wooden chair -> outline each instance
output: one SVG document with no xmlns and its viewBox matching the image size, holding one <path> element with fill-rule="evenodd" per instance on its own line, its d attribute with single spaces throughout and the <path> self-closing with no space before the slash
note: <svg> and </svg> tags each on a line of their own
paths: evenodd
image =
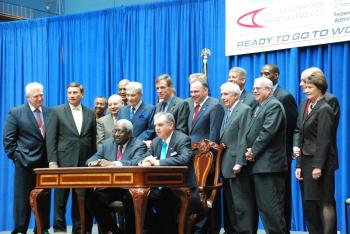
<svg viewBox="0 0 350 234">
<path fill-rule="evenodd" d="M 225 147 L 223 143 L 219 145 L 206 139 L 205 139 L 197 143 L 192 144 L 192 150 L 196 151 L 194 161 L 194 167 L 200 198 L 200 207 L 199 212 L 209 216 L 209 223 L 210 233 L 214 233 L 216 232 L 213 221 L 214 221 L 214 215 L 212 211 L 214 205 L 214 201 L 217 195 L 218 190 L 222 188 L 222 184 L 220 183 L 221 161 L 222 152 Z M 190 214 L 188 220 L 186 227 L 186 233 L 190 234 L 193 225 L 196 219 L 197 214 Z"/>
</svg>

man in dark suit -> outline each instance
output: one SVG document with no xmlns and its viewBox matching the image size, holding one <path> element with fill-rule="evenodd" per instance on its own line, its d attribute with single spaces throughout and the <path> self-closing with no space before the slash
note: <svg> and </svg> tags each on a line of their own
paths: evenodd
<svg viewBox="0 0 350 234">
<path fill-rule="evenodd" d="M 125 107 L 128 103 L 128 100 L 126 94 L 126 87 L 129 83 L 130 81 L 126 79 L 123 79 L 119 81 L 118 86 L 118 96 L 119 94 L 122 98 L 124 105 Z"/>
<path fill-rule="evenodd" d="M 284 89 L 278 84 L 278 80 L 280 73 L 279 69 L 276 65 L 272 64 L 265 64 L 261 70 L 261 75 L 269 79 L 273 82 L 274 87 L 273 88 L 273 96 L 277 98 L 282 104 L 284 108 L 287 120 L 287 140 L 286 144 L 288 169 L 288 174 L 287 172 L 285 187 L 286 185 L 285 200 L 285 210 L 284 215 L 286 222 L 288 231 L 291 229 L 291 196 L 292 192 L 291 187 L 291 166 L 293 151 L 293 134 L 296 124 L 298 113 L 297 105 L 295 99 L 288 91 Z"/>
<path fill-rule="evenodd" d="M 157 137 L 152 140 L 151 146 L 146 154 L 146 158 L 142 162 L 142 166 L 187 166 L 189 167 L 187 175 L 187 185 L 192 191 L 189 208 L 189 212 L 195 212 L 199 205 L 199 199 L 196 184 L 196 179 L 193 167 L 193 163 L 191 145 L 191 141 L 189 137 L 181 132 L 175 129 L 175 119 L 171 113 L 163 112 L 159 112 L 154 117 L 154 121 Z M 177 226 L 176 222 L 177 218 L 179 199 L 167 188 L 153 188 L 150 195 L 148 214 L 154 209 L 156 224 L 150 228 L 154 229 L 155 233 L 177 233 Z"/>
<path fill-rule="evenodd" d="M 189 135 L 191 139 L 191 143 L 196 143 L 204 139 L 207 139 L 216 143 L 220 142 L 219 141 L 220 129 L 222 121 L 224 114 L 224 109 L 222 105 L 219 101 L 213 98 L 208 96 L 208 84 L 206 79 L 202 78 L 197 78 L 192 80 L 190 87 L 191 97 L 193 103 L 190 107 L 190 112 L 188 120 L 188 127 Z M 199 215 L 195 224 L 194 233 L 204 233 L 207 228 L 207 216 Z M 216 229 L 220 230 L 221 223 L 220 220 L 220 194 L 215 201 L 213 212 L 215 212 L 216 223 L 212 225 L 214 225 Z M 213 179 L 213 175 L 209 175 L 208 181 L 209 180 Z"/>
<path fill-rule="evenodd" d="M 156 89 L 158 94 L 159 100 L 163 100 L 156 105 L 155 113 L 162 112 L 166 112 L 170 113 L 174 116 L 176 129 L 177 130 L 181 131 L 186 134 L 188 133 L 188 128 L 187 123 L 189 112 L 189 106 L 187 102 L 173 95 L 173 90 L 172 81 L 170 75 L 166 74 L 161 74 L 163 75 L 158 76 L 155 82 L 156 84 Z"/>
<path fill-rule="evenodd" d="M 44 96 L 43 91 L 43 87 L 40 83 L 34 82 L 26 85 L 25 90 L 27 99 L 27 103 L 10 110 L 4 129 L 3 139 L 4 149 L 8 156 L 13 162 L 15 167 L 14 190 L 14 227 L 11 233 L 26 233 L 28 228 L 31 212 L 29 201 L 30 192 L 34 189 L 36 182 L 36 177 L 33 168 L 43 168 L 48 167 L 48 163 L 46 154 L 45 139 L 45 130 L 51 111 L 43 106 Z M 44 193 L 41 203 L 44 209 L 43 216 L 44 219 L 43 232 L 47 233 L 50 226 L 49 216 L 50 214 L 50 190 Z"/>
<path fill-rule="evenodd" d="M 87 159 L 96 152 L 96 123 L 95 112 L 80 104 L 84 93 L 83 86 L 78 83 L 74 82 L 69 84 L 67 89 L 68 103 L 55 108 L 48 124 L 47 131 L 47 140 L 46 138 L 49 166 L 50 168 L 67 167 L 75 167 L 84 166 Z M 55 232 L 66 232 L 66 222 L 65 218 L 67 198 L 69 197 L 70 189 L 55 189 L 54 198 L 54 228 Z M 76 198 L 76 193 L 72 191 L 72 209 L 73 233 L 80 233 L 80 226 L 79 211 Z"/>
<path fill-rule="evenodd" d="M 247 147 L 246 140 L 246 135 L 251 119 L 251 108 L 240 101 L 240 95 L 241 91 L 238 85 L 228 82 L 221 85 L 221 98 L 223 103 L 226 108 L 224 119 L 222 122 L 220 133 L 220 143 L 227 145 L 222 157 L 221 168 L 222 175 L 224 178 L 224 200 L 227 213 L 227 217 L 225 225 L 225 233 L 254 233 L 255 215 L 256 210 L 254 200 L 255 200 L 249 175 L 246 166 L 245 151 Z"/>
<path fill-rule="evenodd" d="M 262 77 L 256 79 L 254 85 L 253 89 L 256 100 L 259 104 L 253 112 L 253 117 L 246 137 L 248 147 L 245 154 L 247 159 L 250 163 L 251 178 L 254 186 L 256 203 L 266 231 L 268 233 L 284 233 L 288 232 L 284 217 L 284 209 L 285 177 L 287 171 L 286 140 L 286 127 L 287 123 L 286 118 L 282 104 L 273 96 L 273 84 L 271 80 Z"/>
<path fill-rule="evenodd" d="M 249 106 L 253 109 L 254 109 L 257 104 L 257 103 L 253 94 L 245 89 L 246 79 L 247 73 L 245 69 L 241 67 L 234 67 L 229 70 L 228 81 L 234 83 L 238 85 L 241 91 L 240 97 L 240 101 L 245 104 Z"/>
<path fill-rule="evenodd" d="M 106 139 L 102 146 L 98 150 L 95 154 L 86 161 L 86 165 L 91 166 L 100 166 L 104 167 L 117 166 L 135 166 L 143 160 L 144 155 L 146 152 L 146 147 L 145 143 L 132 136 L 133 129 L 132 124 L 129 120 L 123 119 L 117 121 L 114 128 L 114 138 Z M 132 206 L 132 201 L 127 189 L 117 188 L 104 188 L 102 189 L 96 189 L 92 192 L 88 193 L 86 203 L 90 211 L 96 218 L 100 226 L 106 231 L 110 231 L 113 233 L 121 233 L 112 216 L 109 215 L 109 204 L 116 200 L 122 200 L 125 212 L 126 221 L 127 225 L 125 225 L 126 233 L 132 233 L 131 227 L 134 227 L 133 218 L 134 213 Z"/>
<path fill-rule="evenodd" d="M 109 96 L 108 103 L 108 107 L 109 113 L 106 115 L 97 120 L 97 146 L 98 148 L 102 146 L 103 142 L 107 139 L 113 137 L 114 124 L 117 119 L 117 117 L 119 110 L 123 105 L 123 103 L 122 98 L 118 95 L 113 95 Z"/>
<path fill-rule="evenodd" d="M 144 103 L 142 100 L 143 91 L 142 84 L 138 82 L 131 82 L 126 86 L 126 94 L 128 101 L 128 105 L 123 107 L 119 111 L 118 115 L 118 119 L 126 119 L 132 122 L 133 126 L 133 136 L 141 140 L 146 141 L 153 139 L 154 135 L 153 119 L 154 111 L 154 106 Z"/>
</svg>

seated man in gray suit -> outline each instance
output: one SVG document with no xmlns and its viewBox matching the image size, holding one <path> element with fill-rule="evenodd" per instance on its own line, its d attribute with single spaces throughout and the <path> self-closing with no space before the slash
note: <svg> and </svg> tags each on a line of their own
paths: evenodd
<svg viewBox="0 0 350 234">
<path fill-rule="evenodd" d="M 160 112 L 154 116 L 154 123 L 157 136 L 152 142 L 151 146 L 146 155 L 146 157 L 142 162 L 142 166 L 188 166 L 189 168 L 187 176 L 187 185 L 192 191 L 190 204 L 189 205 L 189 212 L 195 212 L 199 204 L 199 198 L 196 183 L 196 178 L 194 173 L 190 138 L 186 135 L 179 131 L 175 130 L 175 121 L 172 113 Z M 154 215 L 155 221 L 154 225 L 151 224 L 152 232 L 157 233 L 177 233 L 177 226 L 176 221 L 177 219 L 179 199 L 173 194 L 171 190 L 167 188 L 155 188 L 151 190 L 147 215 Z"/>
<path fill-rule="evenodd" d="M 221 126 L 220 135 L 220 143 L 226 144 L 226 148 L 223 154 L 221 164 L 221 171 L 224 178 L 224 206 L 227 212 L 227 219 L 225 219 L 225 229 L 226 233 L 254 233 L 256 208 L 253 201 L 254 197 L 251 181 L 248 173 L 248 169 L 245 165 L 247 164 L 245 157 L 245 151 L 247 147 L 246 139 L 246 135 L 251 119 L 251 108 L 240 101 L 240 94 L 241 92 L 239 86 L 228 81 L 221 86 L 221 94 L 222 102 L 226 108 L 225 116 Z"/>
<path fill-rule="evenodd" d="M 187 102 L 180 98 L 175 96 L 173 93 L 173 89 L 172 82 L 170 75 L 166 74 L 162 74 L 156 78 L 156 89 L 158 94 L 159 100 L 163 100 L 156 105 L 155 113 L 162 112 L 167 112 L 173 114 L 175 120 L 176 130 L 182 131 L 183 133 L 187 134 L 188 130 L 187 121 L 189 113 L 189 106 Z"/>
<path fill-rule="evenodd" d="M 114 138 L 107 139 L 94 155 L 87 160 L 86 164 L 91 167 L 102 166 L 102 167 L 121 166 L 135 166 L 138 162 L 142 161 L 144 155 L 146 151 L 146 145 L 141 141 L 133 137 L 132 136 L 133 127 L 130 121 L 124 119 L 116 121 L 114 132 Z M 126 222 L 132 225 L 126 225 L 126 229 L 131 228 L 132 226 L 133 214 L 132 201 L 127 189 L 118 188 L 103 188 L 101 189 L 97 189 L 87 194 L 86 204 L 91 213 L 95 216 L 99 225 L 105 230 L 114 233 L 121 233 L 115 222 L 108 212 L 108 205 L 115 200 L 123 200 L 126 217 Z M 133 230 L 126 230 L 126 233 L 131 233 Z"/>
<path fill-rule="evenodd" d="M 267 78 L 262 77 L 255 79 L 253 90 L 256 100 L 259 104 L 253 111 L 253 117 L 246 136 L 247 144 L 248 147 L 245 154 L 246 158 L 249 162 L 251 178 L 255 192 L 255 200 L 266 231 L 268 233 L 288 233 L 284 215 L 285 176 L 288 169 L 287 165 L 286 144 L 286 128 L 287 124 L 285 112 L 283 106 L 273 95 L 273 82 Z"/>
<path fill-rule="evenodd" d="M 103 142 L 107 139 L 111 137 L 113 137 L 114 123 L 117 119 L 118 112 L 121 107 L 123 106 L 123 102 L 122 98 L 118 95 L 113 95 L 109 96 L 108 103 L 108 107 L 109 113 L 106 115 L 97 120 L 97 135 L 96 139 L 98 148 L 102 146 Z"/>
</svg>

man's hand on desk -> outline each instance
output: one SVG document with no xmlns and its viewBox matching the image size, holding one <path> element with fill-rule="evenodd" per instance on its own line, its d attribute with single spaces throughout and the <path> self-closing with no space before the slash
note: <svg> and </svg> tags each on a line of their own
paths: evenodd
<svg viewBox="0 0 350 234">
<path fill-rule="evenodd" d="M 122 166 L 122 163 L 119 161 L 110 161 L 103 159 L 100 159 L 93 161 L 89 163 L 89 166 L 92 167 L 109 167 L 118 166 Z"/>
<path fill-rule="evenodd" d="M 58 168 L 58 166 L 57 162 L 50 162 L 49 164 L 49 168 L 53 168 L 54 169 Z"/>
<path fill-rule="evenodd" d="M 157 160 L 157 158 L 151 155 L 147 157 L 142 161 L 141 166 L 159 166 L 159 160 Z"/>
</svg>

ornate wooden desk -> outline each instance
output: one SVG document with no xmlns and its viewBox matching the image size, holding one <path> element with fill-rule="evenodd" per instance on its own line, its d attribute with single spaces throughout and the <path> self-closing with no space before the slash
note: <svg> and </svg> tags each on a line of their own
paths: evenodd
<svg viewBox="0 0 350 234">
<path fill-rule="evenodd" d="M 40 194 L 44 189 L 57 188 L 111 188 L 115 187 L 128 188 L 133 199 L 135 215 L 135 226 L 137 234 L 143 233 L 143 222 L 147 205 L 147 200 L 151 187 L 170 187 L 179 196 L 181 203 L 179 215 L 179 234 L 183 234 L 184 230 L 186 213 L 190 196 L 190 190 L 186 186 L 186 172 L 188 168 L 185 166 L 180 166 L 172 167 L 168 166 L 150 167 L 129 167 L 126 166 L 122 167 L 107 167 L 109 168 L 95 167 L 64 168 L 52 169 L 35 169 L 36 177 L 36 188 L 30 192 L 30 204 L 35 215 L 38 234 L 41 234 L 42 228 L 42 218 L 40 210 Z M 85 192 L 77 192 L 81 223 L 81 233 L 84 234 L 85 218 L 84 206 Z"/>
</svg>

